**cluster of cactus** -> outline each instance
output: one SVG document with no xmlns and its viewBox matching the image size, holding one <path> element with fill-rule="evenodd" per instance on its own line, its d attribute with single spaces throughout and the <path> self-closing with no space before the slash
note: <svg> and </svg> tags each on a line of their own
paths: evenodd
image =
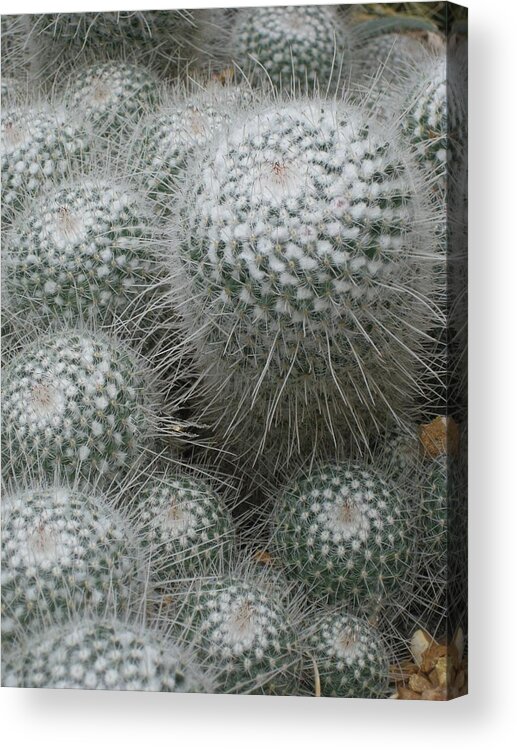
<svg viewBox="0 0 517 750">
<path fill-rule="evenodd" d="M 457 338 L 465 303 L 450 298 L 446 275 L 446 196 L 452 194 L 455 236 L 464 237 L 465 107 L 447 91 L 445 40 L 433 21 L 390 12 L 372 20 L 365 7 L 293 6 L 225 10 L 55 14 L 2 17 L 2 325 L 3 329 L 2 472 L 4 487 L 2 569 L 3 684 L 13 686 L 387 698 L 394 669 L 417 626 L 438 637 L 464 621 L 465 518 L 463 458 L 451 463 L 452 450 L 425 451 L 423 435 L 446 408 L 448 354 L 445 312 L 454 308 Z M 453 89 L 461 96 L 466 69 L 462 50 Z M 452 270 L 460 294 L 462 251 Z"/>
</svg>

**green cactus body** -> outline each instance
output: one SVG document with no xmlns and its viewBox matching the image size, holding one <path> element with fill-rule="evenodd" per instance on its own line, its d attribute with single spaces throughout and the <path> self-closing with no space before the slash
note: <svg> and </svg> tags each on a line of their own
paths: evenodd
<svg viewBox="0 0 517 750">
<path fill-rule="evenodd" d="M 154 105 L 157 99 L 157 80 L 154 75 L 144 67 L 124 62 L 96 63 L 78 70 L 72 74 L 65 89 L 64 100 L 69 109 L 79 113 L 90 121 L 97 132 L 109 131 L 112 136 L 121 131 L 126 131 L 134 126 L 147 107 Z"/>
<path fill-rule="evenodd" d="M 165 585 L 176 578 L 193 577 L 217 571 L 230 556 L 235 540 L 235 533 L 231 516 L 216 492 L 201 478 L 172 471 L 149 478 L 139 495 L 137 510 L 134 521 L 141 544 L 149 551 L 149 579 L 152 584 Z"/>
<path fill-rule="evenodd" d="M 409 513 L 404 495 L 372 468 L 346 462 L 338 464 L 316 467 L 307 475 L 303 474 L 282 492 L 276 503 L 272 521 L 273 542 L 276 554 L 293 574 L 309 588 L 313 596 L 325 596 L 330 601 L 345 601 L 352 612 L 370 614 L 403 593 L 411 576 L 414 557 L 414 531 L 411 527 Z"/>
<path fill-rule="evenodd" d="M 2 671 L 3 686 L 15 687 L 149 691 L 172 692 L 211 692 L 211 681 L 193 661 L 190 654 L 175 646 L 156 633 L 139 626 L 111 620 L 95 619 L 86 619 L 42 632 L 24 645 L 23 649 L 8 656 L 5 660 Z"/>
<path fill-rule="evenodd" d="M 153 264 L 149 249 L 155 241 L 151 211 L 142 197 L 131 189 L 101 180 L 86 179 L 55 189 L 33 201 L 28 210 L 16 218 L 4 246 L 4 282 L 7 304 L 19 317 L 53 318 L 72 324 L 91 319 L 108 324 L 133 301 L 142 302 L 144 285 L 152 283 Z"/>
<path fill-rule="evenodd" d="M 195 585 L 185 600 L 179 626 L 185 637 L 197 647 L 202 655 L 221 670 L 219 688 L 222 692 L 289 695 L 297 691 L 300 668 L 300 653 L 295 627 L 290 620 L 288 605 L 280 602 L 272 593 L 244 580 L 230 577 L 209 580 Z"/>
<path fill-rule="evenodd" d="M 124 518 L 111 508 L 103 497 L 87 490 L 81 491 L 57 486 L 11 493 L 6 496 L 2 505 L 2 636 L 5 643 L 26 632 L 62 621 L 72 613 L 87 608 L 103 611 L 111 604 L 121 608 L 127 606 L 132 587 L 141 573 L 136 540 Z"/>
<path fill-rule="evenodd" d="M 303 641 L 307 651 L 315 660 L 320 680 L 322 696 L 357 698 L 387 698 L 388 688 L 389 666 L 388 651 L 379 633 L 367 621 L 353 616 L 343 611 L 335 612 L 320 612 L 314 615 L 311 624 L 304 634 Z"/>
<path fill-rule="evenodd" d="M 362 110 L 352 106 L 302 100 L 292 104 L 258 111 L 221 134 L 216 145 L 190 164 L 178 195 L 175 243 L 180 249 L 181 275 L 175 259 L 171 272 L 189 335 L 199 342 L 199 359 L 208 389 L 218 394 L 207 407 L 207 416 L 231 439 L 251 431 L 252 453 L 274 443 L 274 453 L 289 457 L 305 441 L 313 446 L 353 435 L 359 443 L 384 414 L 403 415 L 412 397 L 417 392 L 425 335 L 440 314 L 429 299 L 435 291 L 437 262 L 428 232 L 433 211 L 418 192 L 419 175 L 396 141 Z"/>
<path fill-rule="evenodd" d="M 233 60 L 246 71 L 251 67 L 258 76 L 271 81 L 274 86 L 291 91 L 293 86 L 311 89 L 318 85 L 323 89 L 338 80 L 347 47 L 347 31 L 333 7 L 317 6 L 298 7 L 270 7 L 242 9 L 238 12 L 232 32 L 230 46 Z"/>
<path fill-rule="evenodd" d="M 27 471 L 53 476 L 58 469 L 71 477 L 80 474 L 93 481 L 99 479 L 112 480 L 140 455 L 151 434 L 153 406 L 151 394 L 152 382 L 147 380 L 137 355 L 114 339 L 84 331 L 68 330 L 47 334 L 29 344 L 10 360 L 3 377 L 2 428 L 2 445 L 4 470 L 17 476 Z"/>
<path fill-rule="evenodd" d="M 1 151 L 2 213 L 3 218 L 10 218 L 12 213 L 19 210 L 24 200 L 38 192 L 48 179 L 64 177 L 74 161 L 78 161 L 90 146 L 91 138 L 87 129 L 76 120 L 74 116 L 61 107 L 53 108 L 47 105 L 7 108 L 2 114 L 1 133 L 2 147 Z"/>
</svg>

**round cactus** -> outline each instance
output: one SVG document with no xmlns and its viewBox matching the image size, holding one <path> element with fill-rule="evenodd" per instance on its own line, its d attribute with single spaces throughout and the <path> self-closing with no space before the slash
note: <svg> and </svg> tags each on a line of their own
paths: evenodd
<svg viewBox="0 0 517 750">
<path fill-rule="evenodd" d="M 74 116 L 62 107 L 41 106 L 15 107 L 8 108 L 2 113 L 1 128 L 1 143 L 2 217 L 8 219 L 14 211 L 18 210 L 26 198 L 37 193 L 45 182 L 51 177 L 56 179 L 65 175 L 74 161 L 78 161 L 90 146 L 91 136 L 82 124 L 78 123 Z"/>
<path fill-rule="evenodd" d="M 378 632 L 366 621 L 351 615 L 344 611 L 320 612 L 313 615 L 311 624 L 304 633 L 303 642 L 308 653 L 314 658 L 320 680 L 322 696 L 358 698 L 380 698 L 387 697 L 389 672 L 389 661 L 387 648 Z"/>
<path fill-rule="evenodd" d="M 73 324 L 92 319 L 108 324 L 132 302 L 143 300 L 145 284 L 152 285 L 154 266 L 149 248 L 156 240 L 151 211 L 142 196 L 125 186 L 106 180 L 83 179 L 72 184 L 55 188 L 34 200 L 25 212 L 17 216 L 4 244 L 4 299 L 13 313 L 23 317 L 54 318 Z"/>
<path fill-rule="evenodd" d="M 401 130 L 404 136 L 413 146 L 420 162 L 428 169 L 435 174 L 445 189 L 447 163 L 448 135 L 447 81 L 446 62 L 445 58 L 437 58 L 419 66 L 413 76 L 410 84 L 404 86 L 403 104 L 398 106 L 403 113 L 400 123 Z"/>
<path fill-rule="evenodd" d="M 306 584 L 313 595 L 346 602 L 352 612 L 372 614 L 403 594 L 412 575 L 414 560 L 415 532 L 411 525 L 409 511 L 404 494 L 373 468 L 349 462 L 317 466 L 308 474 L 302 474 L 285 489 L 277 500 L 272 519 L 272 531 L 275 554 L 299 580 Z"/>
<path fill-rule="evenodd" d="M 219 86 L 214 82 L 204 91 L 194 94 L 184 94 L 176 92 L 170 103 L 163 105 L 160 110 L 147 116 L 141 124 L 134 136 L 135 155 L 139 163 L 138 170 L 138 179 L 143 181 L 148 191 L 157 197 L 160 192 L 170 193 L 173 189 L 181 170 L 186 166 L 188 159 L 195 150 L 212 142 L 217 131 L 233 117 L 235 109 L 250 102 L 252 98 L 250 91 L 246 87 L 237 85 Z"/>
<path fill-rule="evenodd" d="M 11 687 L 124 690 L 172 692 L 212 692 L 211 680 L 192 659 L 191 655 L 154 632 L 137 625 L 114 620 L 88 619 L 81 622 L 74 622 L 42 632 L 26 643 L 20 650 L 8 655 L 4 662 L 2 671 L 3 685 Z"/>
<path fill-rule="evenodd" d="M 126 130 L 135 124 L 146 108 L 152 105 L 157 99 L 157 80 L 153 74 L 144 67 L 124 62 L 99 63 L 79 69 L 72 74 L 65 89 L 64 100 L 69 108 L 91 121 L 97 132 L 102 132 L 109 129 L 112 137 L 118 132 Z"/>
<path fill-rule="evenodd" d="M 87 607 L 105 610 L 112 601 L 118 608 L 127 605 L 132 586 L 140 573 L 139 555 L 136 540 L 124 518 L 110 507 L 105 499 L 94 492 L 76 490 L 60 486 L 12 492 L 5 497 L 2 504 L 2 639 L 6 641 L 37 628 L 63 621 L 72 612 L 78 612 Z"/>
<path fill-rule="evenodd" d="M 151 433 L 153 420 L 152 385 L 134 352 L 116 341 L 103 335 L 73 330 L 47 334 L 30 343 L 10 360 L 3 377 L 2 426 L 2 445 L 4 468 L 16 476 L 28 471 L 53 476 L 58 469 L 69 475 L 81 474 L 93 480 L 100 477 L 111 480 L 137 459 Z"/>
<path fill-rule="evenodd" d="M 40 78 L 53 80 L 66 64 L 76 65 L 89 60 L 103 61 L 121 58 L 143 61 L 159 68 L 165 72 L 176 72 L 178 63 L 193 41 L 198 11 L 178 10 L 140 11 L 89 13 L 69 13 L 37 14 L 30 18 L 29 28 L 26 32 L 31 46 L 37 53 Z"/>
<path fill-rule="evenodd" d="M 238 66 L 246 70 L 251 66 L 256 74 L 272 82 L 274 86 L 292 91 L 292 86 L 312 89 L 319 85 L 323 90 L 338 80 L 348 46 L 347 31 L 333 7 L 322 6 L 243 8 L 237 14 L 231 34 L 230 49 L 233 59 Z"/>
<path fill-rule="evenodd" d="M 224 562 L 228 560 L 234 544 L 234 529 L 231 516 L 218 495 L 205 480 L 197 476 L 190 476 L 180 471 L 160 473 L 148 479 L 138 497 L 138 506 L 134 519 L 140 541 L 148 552 L 149 566 L 149 579 L 151 583 L 161 585 L 167 584 L 176 578 L 194 577 L 219 570 Z"/>
<path fill-rule="evenodd" d="M 289 605 L 275 596 L 273 590 L 268 590 L 252 582 L 231 576 L 194 584 L 184 601 L 178 626 L 189 642 L 193 643 L 206 660 L 220 669 L 220 679 L 218 689 L 223 692 L 257 694 L 277 694 L 288 695 L 297 692 L 300 673 L 300 652 L 294 623 L 289 610 Z"/>
<path fill-rule="evenodd" d="M 181 296 L 187 334 L 199 342 L 198 358 L 207 388 L 217 395 L 207 407 L 207 417 L 232 439 L 248 431 L 253 455 L 268 442 L 287 459 L 306 439 L 309 448 L 352 436 L 359 442 L 389 414 L 403 418 L 412 398 L 419 393 L 419 374 L 425 361 L 426 332 L 442 318 L 431 298 L 435 291 L 438 262 L 428 230 L 435 212 L 421 196 L 427 194 L 419 175 L 395 137 L 358 107 L 302 99 L 295 103 L 261 110 L 222 132 L 214 147 L 190 164 L 178 191 L 175 244 L 179 250 L 180 274 L 175 253 L 170 274 L 176 297 Z"/>
<path fill-rule="evenodd" d="M 385 90 L 398 81 L 421 61 L 426 59 L 431 52 L 445 54 L 445 41 L 435 24 L 430 19 L 410 17 L 401 14 L 372 19 L 354 25 L 351 31 L 352 61 L 352 68 L 350 76 L 352 83 L 369 90 L 373 86 L 381 93 L 381 88 Z"/>
</svg>

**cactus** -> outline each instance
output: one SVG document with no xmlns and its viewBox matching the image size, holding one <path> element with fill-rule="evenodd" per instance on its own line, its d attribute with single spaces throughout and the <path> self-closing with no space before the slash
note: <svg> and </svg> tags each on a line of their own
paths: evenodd
<svg viewBox="0 0 517 750">
<path fill-rule="evenodd" d="M 144 67 L 124 62 L 115 61 L 94 64 L 86 67 L 81 67 L 70 76 L 64 91 L 64 101 L 70 110 L 77 112 L 91 122 L 97 133 L 109 133 L 113 139 L 118 133 L 126 131 L 134 126 L 146 108 L 156 102 L 158 81 L 154 74 Z"/>
<path fill-rule="evenodd" d="M 29 26 L 25 33 L 26 57 L 29 53 L 32 58 L 35 78 L 44 82 L 53 81 L 63 68 L 93 61 L 104 62 L 119 59 L 129 60 L 150 65 L 167 74 L 176 74 L 178 66 L 187 53 L 192 53 L 198 11 L 178 10 L 130 12 L 38 14 L 30 18 Z"/>
<path fill-rule="evenodd" d="M 399 82 L 401 78 L 422 61 L 428 58 L 430 53 L 445 54 L 445 41 L 435 24 L 429 19 L 423 17 L 417 18 L 404 15 L 390 15 L 383 18 L 377 18 L 356 24 L 351 29 L 351 58 L 352 62 L 350 78 L 355 85 L 368 90 L 373 86 L 379 93 Z"/>
<path fill-rule="evenodd" d="M 384 478 L 382 471 L 351 462 L 316 466 L 307 474 L 303 472 L 288 485 L 277 498 L 271 522 L 274 553 L 293 575 L 306 585 L 314 597 L 325 597 L 330 601 L 344 601 L 352 612 L 370 615 L 391 602 L 402 598 L 410 584 L 414 563 L 414 532 L 405 495 Z"/>
<path fill-rule="evenodd" d="M 188 93 L 175 91 L 168 102 L 163 104 L 158 112 L 153 112 L 145 118 L 136 132 L 133 139 L 135 158 L 138 164 L 138 180 L 142 182 L 150 194 L 159 199 L 161 193 L 171 193 L 181 171 L 185 167 L 190 156 L 195 150 L 212 142 L 217 132 L 223 125 L 228 124 L 240 105 L 249 104 L 253 98 L 249 89 L 242 85 L 220 86 L 214 81 L 201 91 Z M 169 201 L 165 197 L 160 201 L 166 209 Z"/>
<path fill-rule="evenodd" d="M 185 596 L 175 627 L 197 648 L 204 659 L 221 670 L 217 692 L 288 695 L 296 693 L 300 677 L 300 653 L 297 635 L 297 625 L 289 603 L 281 601 L 272 588 L 265 588 L 258 577 L 230 575 L 194 583 Z"/>
<path fill-rule="evenodd" d="M 338 82 L 348 47 L 347 29 L 333 7 L 327 6 L 241 8 L 236 16 L 230 38 L 230 53 L 234 62 L 245 71 L 251 68 L 260 78 L 269 80 L 276 88 L 289 90 L 301 88 L 311 90 L 318 87 L 325 91 L 329 86 Z"/>
<path fill-rule="evenodd" d="M 116 340 L 101 334 L 71 329 L 47 334 L 30 343 L 12 358 L 5 370 L 3 378 L 2 421 L 2 446 L 4 469 L 16 476 L 26 471 L 53 476 L 58 468 L 68 476 L 82 475 L 92 480 L 102 478 L 109 481 L 122 473 L 129 464 L 137 459 L 152 434 L 153 426 L 153 382 L 136 354 Z"/>
<path fill-rule="evenodd" d="M 176 578 L 201 576 L 219 569 L 230 557 L 234 544 L 235 533 L 231 516 L 220 497 L 200 475 L 190 475 L 178 470 L 160 472 L 148 478 L 138 497 L 137 508 L 132 519 L 140 540 L 147 553 L 149 564 L 149 582 L 162 587 Z"/>
<path fill-rule="evenodd" d="M 312 615 L 310 624 L 304 632 L 302 641 L 307 651 L 315 661 L 320 681 L 322 696 L 357 698 L 380 698 L 387 697 L 389 670 L 389 652 L 378 631 L 366 621 L 349 614 L 344 609 L 334 611 L 320 611 Z"/>
<path fill-rule="evenodd" d="M 13 314 L 38 320 L 56 318 L 71 325 L 94 318 L 101 323 L 109 323 L 131 303 L 140 302 L 149 295 L 156 272 L 150 251 L 157 239 L 151 210 L 143 197 L 132 189 L 113 180 L 82 178 L 69 184 L 61 184 L 31 202 L 26 211 L 16 217 L 4 243 L 4 302 Z"/>
<path fill-rule="evenodd" d="M 403 420 L 412 398 L 420 393 L 419 377 L 425 363 L 426 332 L 442 319 L 432 298 L 436 290 L 439 261 L 429 231 L 435 211 L 425 200 L 426 187 L 394 135 L 384 130 L 363 110 L 352 105 L 303 100 L 289 104 L 260 110 L 221 134 L 216 144 L 190 163 L 178 191 L 174 245 L 179 251 L 180 269 L 175 254 L 171 260 L 171 281 L 188 336 L 198 341 L 198 360 L 206 388 L 205 414 L 225 440 L 248 444 L 252 456 L 270 446 L 288 460 L 293 453 L 313 448 L 353 437 L 359 445 L 390 413 Z"/>
<path fill-rule="evenodd" d="M 403 102 L 397 104 L 397 109 L 403 112 L 400 124 L 402 134 L 413 147 L 420 163 L 435 175 L 443 191 L 446 185 L 446 176 L 448 141 L 447 78 L 445 57 L 433 58 L 418 66 L 416 70 L 404 84 Z"/>
<path fill-rule="evenodd" d="M 62 621 L 72 613 L 88 608 L 103 611 L 112 603 L 118 608 L 127 606 L 131 593 L 131 587 L 142 571 L 136 539 L 124 517 L 111 508 L 106 499 L 95 491 L 74 489 L 57 485 L 12 492 L 5 497 L 2 506 L 3 543 L 2 548 L 2 637 L 4 644 L 26 632 Z"/>
<path fill-rule="evenodd" d="M 2 218 L 7 221 L 12 218 L 12 214 L 20 209 L 23 202 L 27 197 L 36 194 L 50 177 L 57 178 L 65 176 L 73 163 L 78 162 L 91 146 L 91 135 L 86 127 L 78 121 L 74 114 L 69 112 L 61 106 L 52 107 L 49 103 L 29 106 L 17 106 L 9 107 L 2 113 L 1 132 L 2 147 L 1 152 Z"/>
<path fill-rule="evenodd" d="M 20 650 L 6 657 L 2 671 L 2 682 L 4 686 L 15 687 L 157 691 L 176 692 L 212 692 L 211 678 L 193 661 L 191 655 L 155 632 L 139 625 L 111 619 L 89 619 L 85 621 L 73 621 L 65 625 L 47 630 L 28 640 Z"/>
</svg>

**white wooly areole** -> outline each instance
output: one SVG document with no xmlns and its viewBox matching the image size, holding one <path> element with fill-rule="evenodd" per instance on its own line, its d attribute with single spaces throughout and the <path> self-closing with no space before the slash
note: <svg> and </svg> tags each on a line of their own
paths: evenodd
<svg viewBox="0 0 517 750">
<path fill-rule="evenodd" d="M 395 133 L 356 105 L 304 99 L 294 103 L 260 109 L 221 133 L 215 145 L 190 163 L 178 188 L 171 271 L 174 299 L 184 299 L 180 306 L 188 338 L 195 339 L 208 418 L 224 439 L 248 448 L 252 457 L 274 445 L 275 454 L 289 459 L 298 451 L 353 440 L 360 445 L 389 416 L 401 421 L 421 390 L 430 330 L 442 322 L 435 302 L 441 273 L 432 233 L 436 209 L 432 208 L 425 179 L 411 159 L 409 147 L 401 146 Z"/>
</svg>

